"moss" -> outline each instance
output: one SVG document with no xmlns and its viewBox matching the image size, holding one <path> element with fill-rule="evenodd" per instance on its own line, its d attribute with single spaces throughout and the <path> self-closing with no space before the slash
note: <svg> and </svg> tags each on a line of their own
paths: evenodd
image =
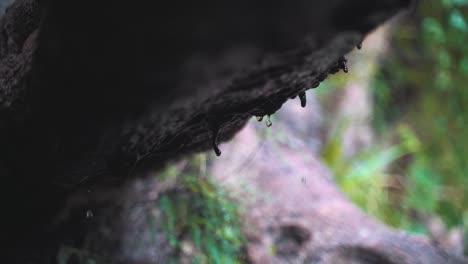
<svg viewBox="0 0 468 264">
<path fill-rule="evenodd" d="M 174 251 L 174 261 L 184 257 L 188 257 L 198 263 L 240 263 L 244 255 L 243 250 L 244 239 L 239 218 L 240 214 L 240 208 L 229 196 L 226 191 L 211 178 L 205 175 L 194 175 L 193 167 L 199 167 L 203 155 L 197 155 L 190 163 L 188 171 L 177 175 L 178 186 L 176 191 L 167 192 L 158 201 L 157 207 L 162 211 L 162 226 Z"/>
</svg>

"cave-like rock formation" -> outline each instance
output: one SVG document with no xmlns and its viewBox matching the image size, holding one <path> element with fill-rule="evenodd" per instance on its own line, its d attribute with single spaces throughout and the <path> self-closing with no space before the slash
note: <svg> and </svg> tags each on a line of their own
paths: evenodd
<svg viewBox="0 0 468 264">
<path fill-rule="evenodd" d="M 0 174 L 2 181 L 2 237 L 7 263 L 22 263 L 31 258 L 38 263 L 53 263 L 58 241 L 68 232 L 78 240 L 87 227 L 79 216 L 58 221 L 58 216 L 71 197 L 97 190 L 101 191 L 123 185 L 132 178 L 145 176 L 148 169 L 160 167 L 169 161 L 190 153 L 215 147 L 218 141 L 228 140 L 241 129 L 249 117 L 271 115 L 288 99 L 317 86 L 329 75 L 341 70 L 347 71 L 344 55 L 359 45 L 367 33 L 409 4 L 407 0 L 357 1 L 336 0 L 318 1 L 295 0 L 291 1 L 197 1 L 184 3 L 147 1 L 107 1 L 15 0 L 0 20 Z"/>
</svg>

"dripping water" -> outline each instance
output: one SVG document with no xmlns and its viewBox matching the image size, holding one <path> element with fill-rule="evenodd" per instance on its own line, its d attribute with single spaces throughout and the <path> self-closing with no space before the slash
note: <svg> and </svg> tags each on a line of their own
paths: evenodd
<svg viewBox="0 0 468 264">
<path fill-rule="evenodd" d="M 348 73 L 348 69 L 346 64 L 347 62 L 347 58 L 344 56 L 342 56 L 339 60 L 339 62 L 338 63 L 340 68 L 346 73 Z"/>
<path fill-rule="evenodd" d="M 85 214 L 86 219 L 90 219 L 93 218 L 94 215 L 93 214 L 92 210 L 88 209 Z"/>
<path fill-rule="evenodd" d="M 358 47 L 356 48 L 360 50 L 362 47 L 362 42 L 359 42 L 356 47 Z"/>
<path fill-rule="evenodd" d="M 257 116 L 256 118 L 258 122 L 261 122 L 263 120 L 263 116 Z"/>
<path fill-rule="evenodd" d="M 219 128 L 217 127 L 213 129 L 212 134 L 212 147 L 216 155 L 219 156 L 221 155 L 221 151 L 218 146 Z"/>
<path fill-rule="evenodd" d="M 267 127 L 271 127 L 272 126 L 272 122 L 270 118 L 270 115 L 267 116 L 266 125 Z"/>
<path fill-rule="evenodd" d="M 300 103 L 301 101 L 301 106 L 304 108 L 306 105 L 306 94 L 305 92 L 301 92 L 300 94 L 299 92 Z"/>
</svg>

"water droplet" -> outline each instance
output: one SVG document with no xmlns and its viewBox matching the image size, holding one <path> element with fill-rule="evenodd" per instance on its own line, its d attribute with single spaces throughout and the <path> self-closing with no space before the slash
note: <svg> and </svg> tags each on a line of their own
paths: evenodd
<svg viewBox="0 0 468 264">
<path fill-rule="evenodd" d="M 304 108 L 306 105 L 306 101 L 307 103 L 306 98 L 306 94 L 305 92 L 301 92 L 300 94 L 299 92 L 300 103 L 301 101 L 301 106 Z"/>
<path fill-rule="evenodd" d="M 303 177 L 301 179 L 302 184 L 306 184 L 306 179 L 307 178 Z"/>
<path fill-rule="evenodd" d="M 362 47 L 362 42 L 359 42 L 356 47 L 358 47 L 356 48 L 360 50 Z"/>
<path fill-rule="evenodd" d="M 221 152 L 218 146 L 219 128 L 217 127 L 213 129 L 212 134 L 212 147 L 216 155 L 219 156 L 221 155 Z"/>
<path fill-rule="evenodd" d="M 261 122 L 263 120 L 263 116 L 257 116 L 256 118 L 258 122 Z"/>
<path fill-rule="evenodd" d="M 347 62 L 347 58 L 344 56 L 343 56 L 339 59 L 338 63 L 340 68 L 346 73 L 348 73 L 348 69 L 346 64 Z"/>
<path fill-rule="evenodd" d="M 94 217 L 92 216 L 94 216 L 92 211 L 89 209 L 87 210 L 85 215 L 87 219 L 90 219 Z"/>
<path fill-rule="evenodd" d="M 270 115 L 267 116 L 266 125 L 267 127 L 271 127 L 272 126 L 272 122 L 270 118 Z"/>
</svg>

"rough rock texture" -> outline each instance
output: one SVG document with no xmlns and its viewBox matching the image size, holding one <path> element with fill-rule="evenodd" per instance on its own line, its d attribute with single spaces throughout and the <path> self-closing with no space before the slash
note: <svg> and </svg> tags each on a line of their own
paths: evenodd
<svg viewBox="0 0 468 264">
<path fill-rule="evenodd" d="M 168 2 L 163 5 L 154 1 L 143 1 L 136 4 L 125 1 L 79 1 L 45 0 L 17 0 L 0 20 L 0 171 L 2 179 L 1 206 L 9 217 L 2 217 L 2 225 L 9 228 L 2 236 L 2 245 L 8 252 L 9 263 L 23 263 L 32 256 L 40 263 L 54 263 L 58 241 L 64 238 L 64 233 L 78 241 L 89 225 L 79 214 L 64 220 L 58 217 L 69 200 L 76 196 L 121 185 L 133 177 L 144 176 L 149 167 L 159 167 L 168 161 L 189 153 L 209 148 L 216 142 L 230 139 L 252 115 L 262 116 L 274 113 L 289 98 L 317 85 L 330 74 L 346 68 L 341 57 L 359 44 L 364 35 L 408 4 L 409 0 L 357 1 L 332 0 L 314 1 L 209 1 L 180 4 Z"/>
</svg>

